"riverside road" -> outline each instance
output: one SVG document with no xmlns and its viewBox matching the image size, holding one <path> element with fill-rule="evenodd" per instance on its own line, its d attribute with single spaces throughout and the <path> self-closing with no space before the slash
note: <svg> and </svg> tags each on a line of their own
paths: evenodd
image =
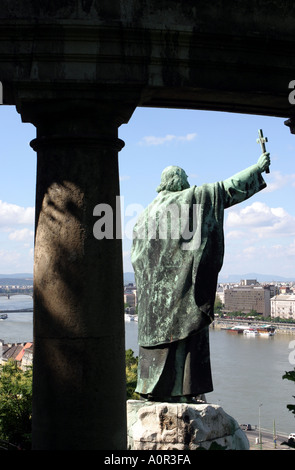
<svg viewBox="0 0 295 470">
<path fill-rule="evenodd" d="M 287 445 L 281 443 L 288 441 L 288 436 L 277 435 L 275 443 L 274 440 L 273 433 L 265 430 L 261 430 L 261 445 L 259 442 L 259 429 L 246 431 L 245 432 L 249 441 L 250 446 L 250 450 L 295 450 Z"/>
</svg>

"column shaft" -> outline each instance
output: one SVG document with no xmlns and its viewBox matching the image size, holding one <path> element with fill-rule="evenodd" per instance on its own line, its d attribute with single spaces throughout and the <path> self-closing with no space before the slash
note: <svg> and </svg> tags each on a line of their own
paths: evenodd
<svg viewBox="0 0 295 470">
<path fill-rule="evenodd" d="M 108 204 L 112 207 L 115 215 L 116 198 L 119 194 L 118 153 L 122 143 L 117 137 L 118 123 L 114 116 L 104 114 L 105 108 L 83 116 L 78 112 L 52 116 L 41 113 L 42 119 L 35 119 L 37 128 L 37 139 L 31 143 L 37 154 L 36 222 L 34 280 L 34 363 L 33 386 L 33 449 L 72 449 L 77 450 L 126 449 L 126 400 L 122 257 L 121 241 L 115 238 L 98 240 L 93 236 L 93 209 L 98 203 Z"/>
</svg>

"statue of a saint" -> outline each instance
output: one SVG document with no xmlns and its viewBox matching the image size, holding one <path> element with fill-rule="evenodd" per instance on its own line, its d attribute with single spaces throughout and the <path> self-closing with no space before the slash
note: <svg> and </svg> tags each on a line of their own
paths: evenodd
<svg viewBox="0 0 295 470">
<path fill-rule="evenodd" d="M 132 252 L 132 262 L 134 269 L 138 295 L 138 331 L 139 355 L 137 391 L 141 396 L 154 401 L 191 401 L 192 397 L 213 391 L 211 372 L 209 344 L 209 326 L 214 318 L 214 305 L 218 275 L 223 263 L 224 249 L 223 219 L 225 209 L 245 200 L 267 186 L 261 174 L 270 166 L 269 153 L 264 153 L 254 165 L 224 181 L 198 187 L 189 185 L 185 171 L 178 167 L 170 166 L 163 171 L 160 185 L 157 189 L 158 195 L 139 217 L 134 229 Z"/>
</svg>

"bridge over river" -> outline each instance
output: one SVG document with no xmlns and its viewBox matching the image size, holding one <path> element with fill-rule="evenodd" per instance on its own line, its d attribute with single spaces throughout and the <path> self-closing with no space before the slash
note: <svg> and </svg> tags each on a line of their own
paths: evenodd
<svg viewBox="0 0 295 470">
<path fill-rule="evenodd" d="M 33 289 L 26 289 L 22 292 L 12 292 L 14 291 L 2 292 L 0 293 L 0 297 L 6 297 L 9 299 L 13 296 L 28 296 L 33 297 Z"/>
</svg>

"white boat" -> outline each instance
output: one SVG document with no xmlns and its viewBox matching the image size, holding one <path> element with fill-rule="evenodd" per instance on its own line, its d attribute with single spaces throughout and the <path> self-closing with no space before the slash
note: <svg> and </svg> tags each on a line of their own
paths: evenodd
<svg viewBox="0 0 295 470">
<path fill-rule="evenodd" d="M 138 317 L 137 315 L 127 314 L 125 312 L 125 321 L 133 321 L 138 322 Z"/>
<path fill-rule="evenodd" d="M 265 337 L 274 336 L 275 332 L 275 328 L 273 326 L 269 325 L 265 325 L 261 327 L 260 327 L 257 329 L 260 336 Z"/>
<path fill-rule="evenodd" d="M 247 336 L 258 336 L 259 334 L 257 330 L 255 329 L 244 329 L 243 334 Z"/>
<path fill-rule="evenodd" d="M 259 335 L 262 337 L 265 337 L 274 336 L 275 333 L 270 331 L 259 331 Z"/>
<path fill-rule="evenodd" d="M 8 318 L 8 315 L 6 314 L 0 314 L 0 320 L 4 320 Z"/>
</svg>

